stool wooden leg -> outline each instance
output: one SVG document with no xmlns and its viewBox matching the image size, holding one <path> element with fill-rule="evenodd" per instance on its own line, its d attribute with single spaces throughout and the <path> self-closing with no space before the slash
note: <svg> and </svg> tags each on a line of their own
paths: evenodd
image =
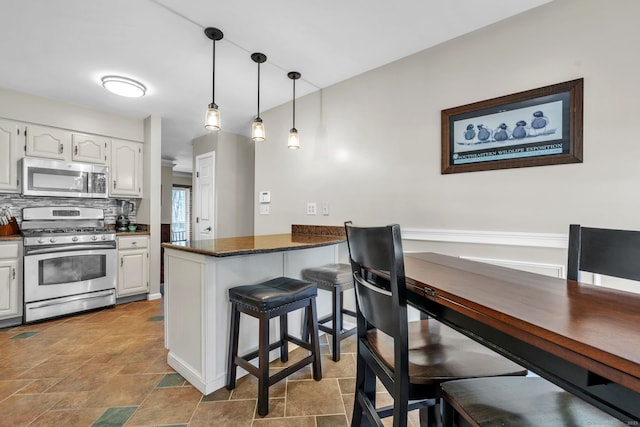
<svg viewBox="0 0 640 427">
<path fill-rule="evenodd" d="M 302 324 L 301 339 L 304 341 L 309 342 L 309 338 L 308 317 L 308 311 L 306 308 L 303 312 L 303 319 Z"/>
<path fill-rule="evenodd" d="M 342 292 L 335 286 L 332 291 L 333 306 L 332 321 L 333 330 L 332 337 L 333 360 L 336 362 L 340 360 L 341 351 L 340 350 L 340 337 L 342 329 Z"/>
<path fill-rule="evenodd" d="M 270 345 L 269 338 L 269 317 L 260 314 L 259 321 L 259 355 L 258 368 L 259 372 L 258 383 L 258 414 L 265 417 L 268 413 L 269 401 L 269 349 Z"/>
<path fill-rule="evenodd" d="M 308 327 L 311 337 L 311 344 L 314 352 L 313 371 L 313 376 L 314 380 L 321 380 L 322 376 L 321 359 L 319 343 L 319 338 L 317 318 L 317 311 L 315 297 L 311 297 L 307 310 L 309 310 L 308 315 Z"/>
<path fill-rule="evenodd" d="M 280 359 L 283 363 L 288 361 L 288 342 L 287 338 L 288 330 L 288 318 L 286 313 L 280 316 L 280 339 L 281 343 L 280 350 Z"/>
<path fill-rule="evenodd" d="M 238 353 L 239 327 L 240 314 L 236 304 L 232 303 L 230 321 L 230 336 L 228 356 L 227 367 L 227 376 L 226 387 L 229 391 L 235 388 L 236 380 L 237 365 L 235 359 Z"/>
</svg>

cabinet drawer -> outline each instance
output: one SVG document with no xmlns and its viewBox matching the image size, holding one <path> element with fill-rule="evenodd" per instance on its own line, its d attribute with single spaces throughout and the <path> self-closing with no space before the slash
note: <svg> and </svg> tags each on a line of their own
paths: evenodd
<svg viewBox="0 0 640 427">
<path fill-rule="evenodd" d="M 17 243 L 13 244 L 11 243 L 7 243 L 9 244 L 0 244 L 0 259 L 7 258 L 12 259 L 18 258 L 19 254 L 19 246 Z"/>
<path fill-rule="evenodd" d="M 149 238 L 145 236 L 144 237 L 130 236 L 125 237 L 118 237 L 118 249 L 121 250 L 142 248 L 146 248 L 148 245 Z"/>
</svg>

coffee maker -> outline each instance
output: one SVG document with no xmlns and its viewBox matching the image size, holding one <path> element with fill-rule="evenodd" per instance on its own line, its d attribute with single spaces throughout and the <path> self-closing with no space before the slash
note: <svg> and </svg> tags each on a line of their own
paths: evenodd
<svg viewBox="0 0 640 427">
<path fill-rule="evenodd" d="M 120 200 L 119 214 L 116 219 L 116 231 L 128 231 L 128 226 L 130 225 L 129 214 L 134 211 L 135 205 L 131 202 L 127 200 Z"/>
</svg>

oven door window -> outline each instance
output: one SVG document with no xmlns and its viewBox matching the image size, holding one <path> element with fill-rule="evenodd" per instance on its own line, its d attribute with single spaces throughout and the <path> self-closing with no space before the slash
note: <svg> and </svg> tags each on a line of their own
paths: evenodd
<svg viewBox="0 0 640 427">
<path fill-rule="evenodd" d="M 100 254 L 76 255 L 63 256 L 39 261 L 39 285 L 52 285 L 85 281 L 106 277 L 107 276 L 106 259 L 106 255 Z"/>
</svg>

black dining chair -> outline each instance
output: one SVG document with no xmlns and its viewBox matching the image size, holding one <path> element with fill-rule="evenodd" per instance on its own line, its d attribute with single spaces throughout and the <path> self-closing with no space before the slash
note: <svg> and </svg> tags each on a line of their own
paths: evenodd
<svg viewBox="0 0 640 427">
<path fill-rule="evenodd" d="M 627 424 L 607 414 L 550 382 L 540 378 L 486 378 L 453 381 L 441 384 L 444 402 L 443 413 L 443 426 L 524 426 L 623 426 Z M 635 280 L 640 280 L 640 232 L 620 230 L 580 227 L 580 225 L 570 225 L 567 279 L 578 281 L 582 271 Z"/>
<path fill-rule="evenodd" d="M 357 367 L 352 426 L 371 425 L 382 426 L 382 418 L 393 416 L 393 426 L 406 426 L 408 411 L 419 408 L 421 423 L 435 425 L 439 415 L 434 409 L 440 397 L 440 384 L 444 381 L 463 378 L 504 375 L 526 375 L 526 370 L 465 336 L 432 319 L 426 319 L 409 322 L 407 312 L 407 291 L 400 228 L 397 224 L 384 227 L 355 227 L 346 222 L 345 226 L 356 295 L 357 333 Z M 376 409 L 376 377 L 382 383 L 393 399 L 393 406 Z"/>
</svg>

